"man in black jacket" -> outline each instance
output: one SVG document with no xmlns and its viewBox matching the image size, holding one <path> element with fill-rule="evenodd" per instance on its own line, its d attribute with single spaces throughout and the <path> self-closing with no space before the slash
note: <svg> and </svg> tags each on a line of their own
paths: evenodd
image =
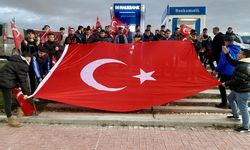
<svg viewBox="0 0 250 150">
<path fill-rule="evenodd" d="M 32 55 L 33 54 L 36 52 L 37 52 L 37 48 L 39 43 L 35 36 L 35 31 L 31 29 L 29 29 L 26 31 L 27 37 L 22 41 L 21 45 L 21 49 L 22 53 L 26 52 Z"/>
<path fill-rule="evenodd" d="M 97 41 L 104 42 L 112 42 L 112 39 L 111 38 L 106 36 L 106 34 L 105 30 L 101 29 L 103 30 L 99 30 L 101 31 L 99 32 L 97 37 L 94 37 L 93 42 L 99 42 Z"/>
<path fill-rule="evenodd" d="M 12 88 L 18 87 L 19 84 L 21 88 L 24 95 L 24 99 L 27 99 L 30 94 L 28 77 L 29 65 L 29 64 L 31 60 L 31 55 L 28 53 L 23 53 L 24 57 L 23 57 L 19 55 L 14 55 L 9 58 L 9 62 L 0 70 L 0 88 L 2 89 L 4 100 L 4 107 L 8 120 L 8 125 L 14 127 L 18 127 L 22 126 L 20 122 L 17 120 L 16 116 L 13 116 L 11 112 L 12 98 Z"/>
<path fill-rule="evenodd" d="M 226 47 L 223 47 L 223 51 L 225 54 L 227 59 L 231 65 L 235 66 L 235 69 L 232 77 L 231 80 L 227 81 L 223 83 L 225 86 L 229 86 L 232 90 L 228 97 L 229 102 L 231 106 L 233 115 L 232 116 L 228 116 L 228 118 L 236 120 L 239 120 L 238 106 L 240 110 L 242 117 L 242 127 L 235 129 L 236 131 L 243 132 L 249 132 L 249 118 L 248 105 L 248 101 L 250 97 L 250 50 L 248 49 L 242 49 L 240 53 L 238 53 L 237 58 L 239 60 L 235 60 L 230 56 L 229 51 Z"/>
<path fill-rule="evenodd" d="M 63 52 L 63 48 L 65 48 L 55 41 L 55 35 L 53 33 L 49 33 L 48 36 L 48 40 L 44 45 L 45 48 L 47 49 L 50 60 L 50 63 L 52 67 L 57 61 L 58 61 L 61 56 Z"/>
<path fill-rule="evenodd" d="M 233 32 L 233 28 L 232 27 L 228 27 L 227 31 L 226 32 L 225 36 L 234 37 L 234 39 L 237 39 L 237 37 L 235 33 Z M 237 41 L 236 40 L 236 42 L 237 42 Z"/>
<path fill-rule="evenodd" d="M 220 54 L 222 50 L 222 46 L 225 44 L 224 41 L 224 34 L 221 33 L 219 27 L 214 27 L 213 30 L 213 34 L 216 36 L 213 38 L 212 45 L 212 55 L 217 64 L 218 64 L 220 58 Z"/>
<path fill-rule="evenodd" d="M 81 43 L 81 40 L 77 37 L 75 33 L 75 29 L 74 28 L 70 28 L 70 31 L 68 37 L 67 36 L 64 42 L 64 45 L 69 44 L 76 44 Z"/>
<path fill-rule="evenodd" d="M 146 42 L 153 41 L 154 40 L 154 36 L 152 35 L 151 34 L 150 30 L 146 29 L 143 35 L 142 40 L 142 41 Z"/>
<path fill-rule="evenodd" d="M 98 34 L 96 31 L 93 35 L 90 28 L 86 28 L 85 31 L 85 32 L 81 40 L 81 43 L 86 44 L 92 43 L 97 36 Z"/>
<path fill-rule="evenodd" d="M 174 32 L 171 36 L 171 40 L 182 40 L 183 38 L 183 37 L 180 33 L 180 28 L 178 27 L 176 27 Z"/>
</svg>

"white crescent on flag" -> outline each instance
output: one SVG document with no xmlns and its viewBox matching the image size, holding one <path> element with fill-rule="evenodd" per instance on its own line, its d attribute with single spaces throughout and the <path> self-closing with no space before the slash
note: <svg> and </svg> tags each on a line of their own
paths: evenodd
<svg viewBox="0 0 250 150">
<path fill-rule="evenodd" d="M 111 26 L 111 27 L 115 28 L 117 25 L 117 21 L 112 21 Z"/>
<path fill-rule="evenodd" d="M 183 33 L 188 34 L 190 34 L 190 32 L 188 28 L 183 28 Z"/>
<path fill-rule="evenodd" d="M 86 65 L 82 70 L 80 74 L 82 80 L 88 85 L 98 90 L 114 92 L 115 91 L 119 91 L 125 88 L 126 88 L 126 86 L 121 88 L 110 88 L 103 85 L 97 82 L 93 76 L 94 71 L 99 67 L 102 65 L 109 63 L 118 63 L 126 65 L 124 62 L 114 59 L 98 59 L 100 60 L 96 60 Z"/>
</svg>

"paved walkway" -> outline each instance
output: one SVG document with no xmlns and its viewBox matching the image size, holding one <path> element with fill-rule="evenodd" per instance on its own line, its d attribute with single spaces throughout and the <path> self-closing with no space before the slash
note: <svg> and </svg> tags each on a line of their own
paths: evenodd
<svg viewBox="0 0 250 150">
<path fill-rule="evenodd" d="M 112 126 L 106 127 L 87 127 L 66 125 L 50 125 L 28 124 L 21 128 L 11 128 L 4 124 L 0 124 L 0 150 L 22 150 L 26 149 L 31 150 L 101 150 L 166 150 L 177 149 L 204 150 L 220 150 L 233 149 L 246 150 L 250 148 L 250 134 L 246 133 L 236 133 L 230 129 L 224 130 L 217 130 L 205 128 L 164 128 L 130 127 L 116 127 Z"/>
</svg>

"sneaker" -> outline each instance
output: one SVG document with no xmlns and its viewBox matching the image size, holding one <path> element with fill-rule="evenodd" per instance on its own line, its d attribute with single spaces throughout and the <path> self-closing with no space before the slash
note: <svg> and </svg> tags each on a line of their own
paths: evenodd
<svg viewBox="0 0 250 150">
<path fill-rule="evenodd" d="M 215 107 L 223 109 L 227 109 L 227 107 L 228 109 L 227 104 L 225 104 L 219 103 L 221 104 L 216 104 Z"/>
<path fill-rule="evenodd" d="M 234 129 L 236 131 L 242 133 L 246 133 L 250 132 L 249 129 L 248 129 L 242 127 Z"/>
<path fill-rule="evenodd" d="M 239 121 L 242 120 L 238 117 L 236 117 L 232 115 L 233 116 L 227 116 L 228 119 L 231 119 L 237 121 Z"/>
</svg>

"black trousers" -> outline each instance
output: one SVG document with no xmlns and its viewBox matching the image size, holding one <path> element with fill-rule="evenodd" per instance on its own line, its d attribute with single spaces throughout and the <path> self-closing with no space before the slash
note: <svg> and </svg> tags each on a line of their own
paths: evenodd
<svg viewBox="0 0 250 150">
<path fill-rule="evenodd" d="M 211 70 L 215 70 L 214 61 L 215 60 L 211 57 L 206 57 L 204 63 L 205 69 L 208 63 L 209 65 L 211 69 Z"/>
<path fill-rule="evenodd" d="M 38 85 L 38 82 L 36 78 L 35 74 L 33 70 L 30 70 L 29 73 L 30 87 L 31 93 L 34 93 Z"/>
<path fill-rule="evenodd" d="M 2 91 L 4 100 L 4 106 L 5 112 L 7 116 L 7 117 L 11 117 L 12 115 L 11 111 L 12 103 L 12 90 L 11 89 L 3 88 L 2 87 Z"/>
<path fill-rule="evenodd" d="M 219 84 L 219 89 L 221 97 L 221 102 L 223 105 L 227 105 L 227 101 L 226 88 L 224 86 L 220 85 Z M 231 76 L 221 74 L 220 77 L 220 82 L 223 82 L 221 83 L 231 80 Z"/>
</svg>

